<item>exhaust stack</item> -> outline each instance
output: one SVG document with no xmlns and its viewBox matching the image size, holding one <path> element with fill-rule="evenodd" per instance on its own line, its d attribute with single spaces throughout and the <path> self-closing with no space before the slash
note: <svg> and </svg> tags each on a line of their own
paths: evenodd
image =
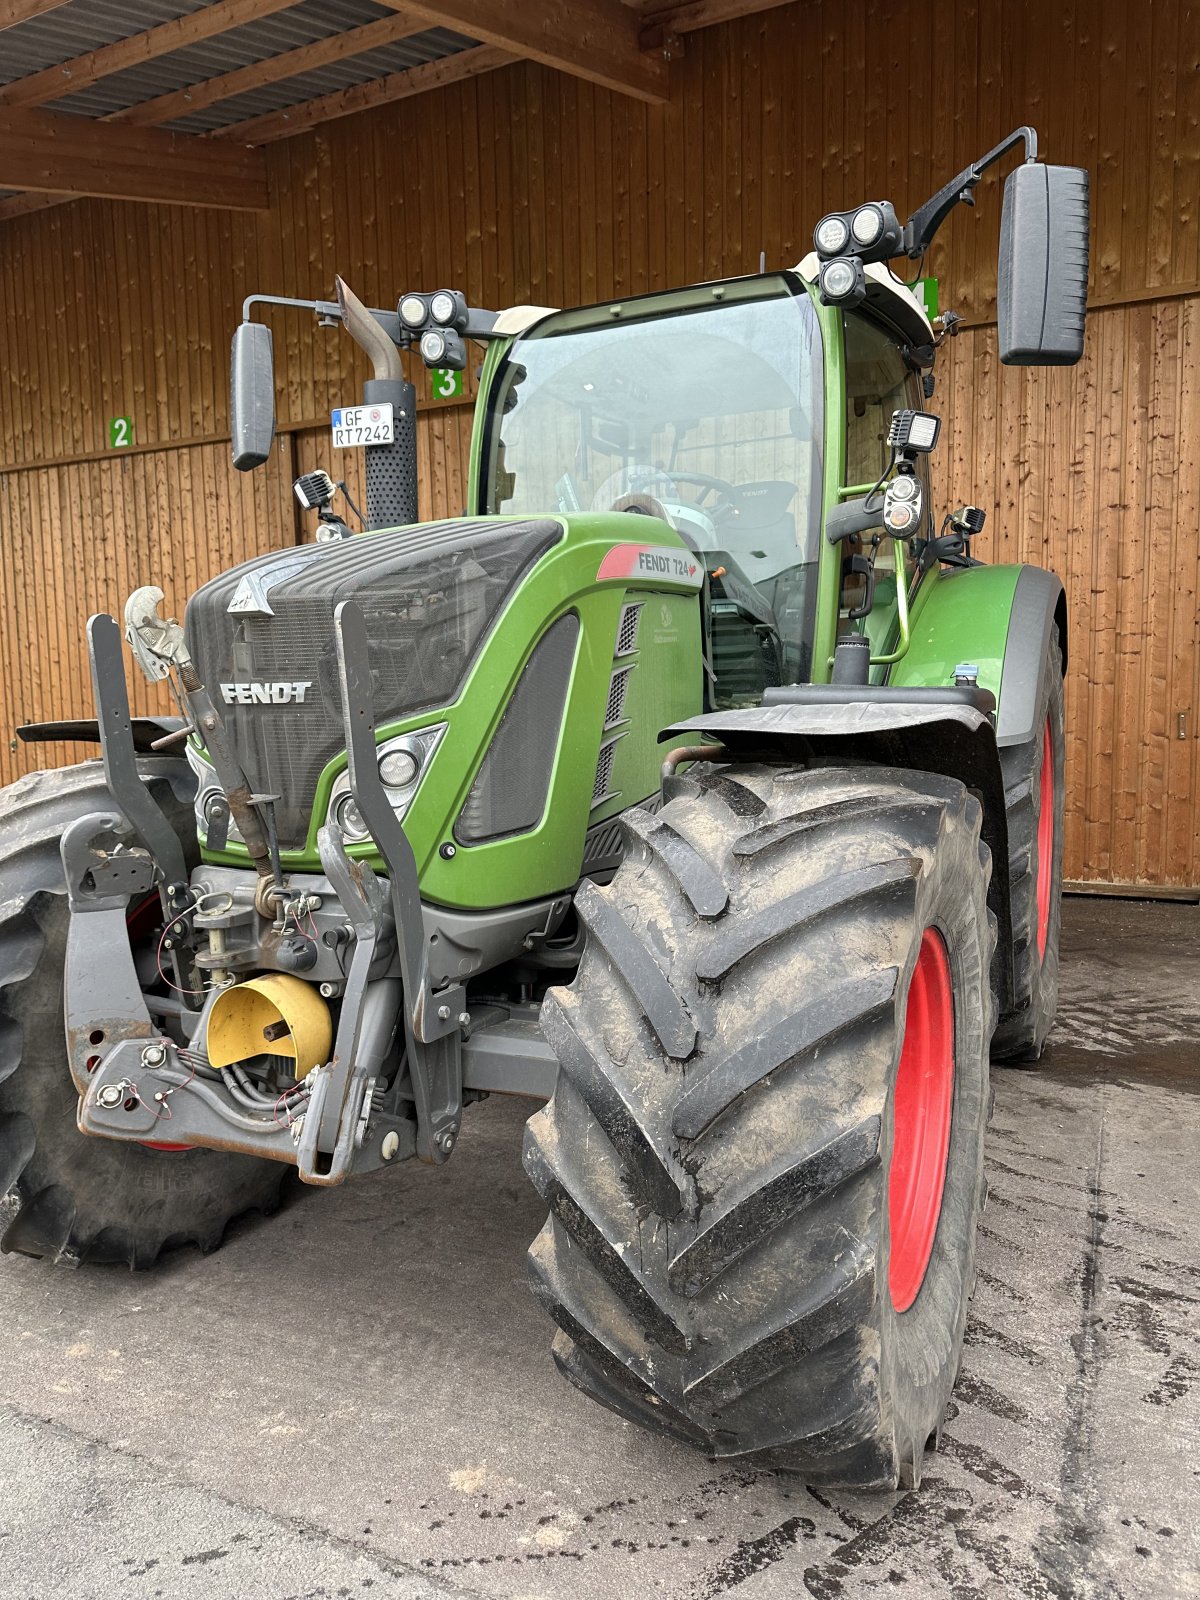
<svg viewBox="0 0 1200 1600">
<path fill-rule="evenodd" d="M 363 384 L 363 404 L 392 404 L 394 419 L 394 442 L 389 445 L 371 445 L 366 448 L 366 473 L 367 527 L 372 530 L 413 523 L 418 520 L 417 487 L 416 393 L 413 385 L 405 379 L 397 346 L 341 277 L 336 277 L 336 292 L 344 327 L 372 360 L 375 376 Z"/>
</svg>

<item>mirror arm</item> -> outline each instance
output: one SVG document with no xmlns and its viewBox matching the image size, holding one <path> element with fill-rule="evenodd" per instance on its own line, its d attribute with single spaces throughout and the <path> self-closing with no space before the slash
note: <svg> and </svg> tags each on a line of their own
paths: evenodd
<svg viewBox="0 0 1200 1600">
<path fill-rule="evenodd" d="M 252 307 L 259 305 L 289 307 L 310 310 L 315 314 L 322 326 L 331 326 L 343 322 L 343 310 L 337 301 L 311 300 L 259 294 L 255 294 L 244 298 L 242 310 L 242 321 L 252 321 Z M 395 344 L 402 343 L 403 336 L 398 314 L 373 307 L 369 313 L 380 326 L 387 337 Z"/>
<path fill-rule="evenodd" d="M 927 250 L 938 229 L 957 203 L 974 204 L 973 191 L 986 170 L 1020 142 L 1024 141 L 1026 162 L 1037 160 L 1037 132 L 1029 125 L 1021 125 L 985 155 L 963 170 L 914 212 L 904 227 L 902 239 L 903 252 L 911 259 L 919 259 Z"/>
</svg>

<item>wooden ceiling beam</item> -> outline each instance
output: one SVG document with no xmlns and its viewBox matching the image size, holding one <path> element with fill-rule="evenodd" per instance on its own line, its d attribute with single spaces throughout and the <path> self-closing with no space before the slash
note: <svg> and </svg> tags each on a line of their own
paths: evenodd
<svg viewBox="0 0 1200 1600">
<path fill-rule="evenodd" d="M 217 147 L 209 141 L 153 129 L 104 127 L 89 119 L 46 111 L 0 107 L 0 188 L 174 203 L 234 210 L 265 210 L 269 203 L 265 157 L 242 146 Z"/>
<path fill-rule="evenodd" d="M 651 103 L 663 103 L 668 97 L 666 64 L 661 53 L 642 50 L 639 40 L 641 23 L 637 14 L 616 0 L 461 0 L 396 0 L 396 6 L 424 15 L 428 25 L 448 28 L 492 46 Z M 394 0 L 380 0 L 391 7 Z"/>
<path fill-rule="evenodd" d="M 34 19 L 65 4 L 68 0 L 0 0 L 0 33 L 6 29 Z"/>
<path fill-rule="evenodd" d="M 288 138 L 329 121 L 426 92 L 512 64 L 515 57 L 493 46 L 480 45 L 432 62 L 360 84 L 296 106 L 225 127 L 202 137 L 205 144 L 229 141 L 251 146 L 259 146 Z"/>
<path fill-rule="evenodd" d="M 400 10 L 395 15 L 268 58 L 264 60 L 135 105 L 112 115 L 104 121 L 141 126 L 160 125 L 182 118 L 220 102 L 401 41 L 427 29 L 426 20 Z"/>
<path fill-rule="evenodd" d="M 34 107 L 76 93 L 115 73 L 133 67 L 288 8 L 296 0 L 219 0 L 196 11 L 0 87 L 0 107 Z"/>
<path fill-rule="evenodd" d="M 0 201 L 0 223 L 67 203 L 74 197 L 60 194 L 50 194 L 35 192 L 27 192 L 10 196 Z"/>
<path fill-rule="evenodd" d="M 785 4 L 794 4 L 797 0 L 666 0 L 651 0 L 641 10 L 641 36 L 643 44 L 661 37 L 664 31 L 679 35 L 780 7 Z"/>
</svg>

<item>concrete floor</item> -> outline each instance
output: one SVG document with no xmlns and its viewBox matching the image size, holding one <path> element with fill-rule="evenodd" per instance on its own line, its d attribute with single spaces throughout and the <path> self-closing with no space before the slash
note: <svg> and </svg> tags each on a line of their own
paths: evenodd
<svg viewBox="0 0 1200 1600">
<path fill-rule="evenodd" d="M 980 1276 L 963 1372 L 942 1446 L 919 1492 L 875 1497 L 812 1493 L 788 1479 L 731 1471 L 625 1424 L 586 1402 L 557 1376 L 548 1354 L 550 1327 L 526 1293 L 524 1252 L 542 1217 L 518 1164 L 524 1104 L 494 1100 L 470 1111 L 459 1154 L 444 1172 L 411 1166 L 325 1194 L 308 1194 L 270 1222 L 244 1227 L 212 1258 L 182 1252 L 153 1275 L 57 1271 L 14 1257 L 0 1265 L 0 1598 L 287 1600 L 300 1596 L 491 1597 L 556 1600 L 658 1595 L 675 1599 L 886 1596 L 1103 1600 L 1200 1595 L 1200 1209 L 1200 909 L 1075 900 L 1067 903 L 1061 1019 L 1042 1072 L 998 1072 Z"/>
</svg>

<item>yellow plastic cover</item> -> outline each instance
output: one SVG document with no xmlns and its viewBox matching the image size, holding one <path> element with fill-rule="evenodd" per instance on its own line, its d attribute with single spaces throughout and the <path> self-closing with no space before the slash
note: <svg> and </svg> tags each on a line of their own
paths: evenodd
<svg viewBox="0 0 1200 1600">
<path fill-rule="evenodd" d="M 222 1068 L 266 1052 L 295 1059 L 297 1080 L 329 1060 L 333 1031 L 329 1008 L 315 986 L 292 974 L 271 973 L 240 982 L 221 993 L 213 1004 L 207 1028 L 207 1054 L 212 1066 Z"/>
</svg>

